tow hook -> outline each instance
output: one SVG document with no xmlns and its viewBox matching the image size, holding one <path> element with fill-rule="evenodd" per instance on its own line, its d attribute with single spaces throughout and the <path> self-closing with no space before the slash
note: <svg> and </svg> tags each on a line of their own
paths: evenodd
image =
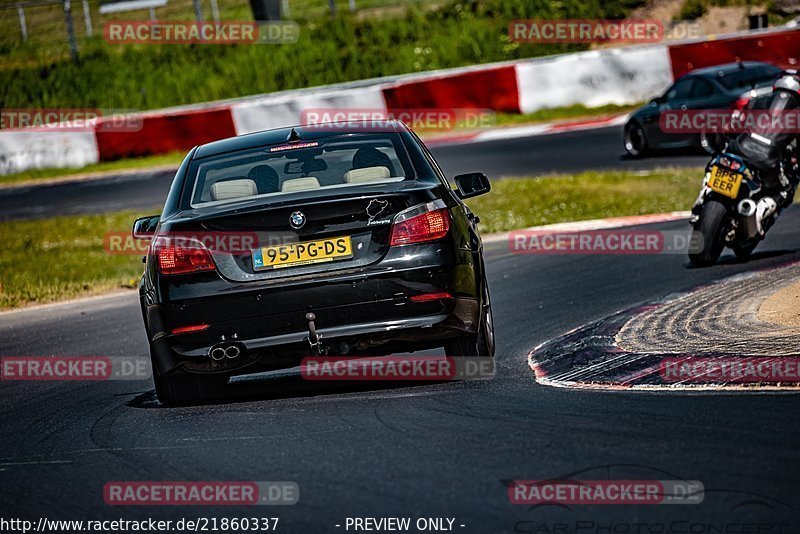
<svg viewBox="0 0 800 534">
<path fill-rule="evenodd" d="M 316 330 L 315 322 L 316 317 L 314 313 L 309 312 L 304 316 L 308 322 L 308 329 L 309 333 L 308 340 L 312 354 L 317 355 L 322 354 L 322 348 L 321 343 L 322 337 Z"/>
</svg>

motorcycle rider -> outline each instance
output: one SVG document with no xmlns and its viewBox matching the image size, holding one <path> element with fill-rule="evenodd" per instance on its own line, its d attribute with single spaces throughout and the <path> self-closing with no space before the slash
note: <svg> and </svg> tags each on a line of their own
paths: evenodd
<svg viewBox="0 0 800 534">
<path fill-rule="evenodd" d="M 783 127 L 754 128 L 736 135 L 729 141 L 725 151 L 744 157 L 757 172 L 765 194 L 758 203 L 756 214 L 759 228 L 763 228 L 763 222 L 781 209 L 789 206 L 792 202 L 798 179 L 797 145 L 800 132 L 795 124 L 794 128 L 788 128 L 786 118 L 790 113 L 800 117 L 800 75 L 795 69 L 782 72 L 775 80 L 772 93 L 752 99 L 741 113 L 746 114 L 750 112 L 764 113 L 779 120 L 775 124 Z"/>
</svg>

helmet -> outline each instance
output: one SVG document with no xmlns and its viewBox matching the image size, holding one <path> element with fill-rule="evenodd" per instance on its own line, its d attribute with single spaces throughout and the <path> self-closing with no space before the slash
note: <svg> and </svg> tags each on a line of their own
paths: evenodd
<svg viewBox="0 0 800 534">
<path fill-rule="evenodd" d="M 796 94 L 800 94 L 800 75 L 797 70 L 785 70 L 779 74 L 773 85 L 773 91 L 781 90 L 788 91 Z"/>
</svg>

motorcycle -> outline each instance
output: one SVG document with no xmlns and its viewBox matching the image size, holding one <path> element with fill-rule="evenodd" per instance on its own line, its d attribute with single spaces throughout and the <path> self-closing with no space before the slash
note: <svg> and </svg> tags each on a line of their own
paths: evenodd
<svg viewBox="0 0 800 534">
<path fill-rule="evenodd" d="M 769 194 L 765 191 L 760 176 L 761 172 L 741 156 L 725 151 L 726 145 L 722 151 L 715 154 L 706 166 L 702 189 L 693 207 L 691 220 L 693 232 L 689 253 L 690 264 L 697 266 L 710 266 L 716 262 L 725 248 L 730 248 L 739 259 L 747 259 L 780 215 L 782 208 L 791 204 L 794 188 L 790 188 L 779 195 Z M 797 164 L 796 145 L 786 146 L 779 170 L 781 180 L 789 180 L 793 184 L 797 184 Z"/>
</svg>

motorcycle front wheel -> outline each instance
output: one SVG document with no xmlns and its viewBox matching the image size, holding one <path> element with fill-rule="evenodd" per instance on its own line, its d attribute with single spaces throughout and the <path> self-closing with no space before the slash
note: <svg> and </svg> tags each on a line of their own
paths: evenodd
<svg viewBox="0 0 800 534">
<path fill-rule="evenodd" d="M 704 267 L 712 265 L 718 260 L 724 248 L 723 235 L 723 223 L 727 210 L 721 202 L 711 200 L 704 203 L 699 219 L 694 228 L 694 233 L 699 234 L 700 239 L 693 239 L 693 245 L 689 253 L 689 259 L 692 265 L 699 267 Z"/>
</svg>

